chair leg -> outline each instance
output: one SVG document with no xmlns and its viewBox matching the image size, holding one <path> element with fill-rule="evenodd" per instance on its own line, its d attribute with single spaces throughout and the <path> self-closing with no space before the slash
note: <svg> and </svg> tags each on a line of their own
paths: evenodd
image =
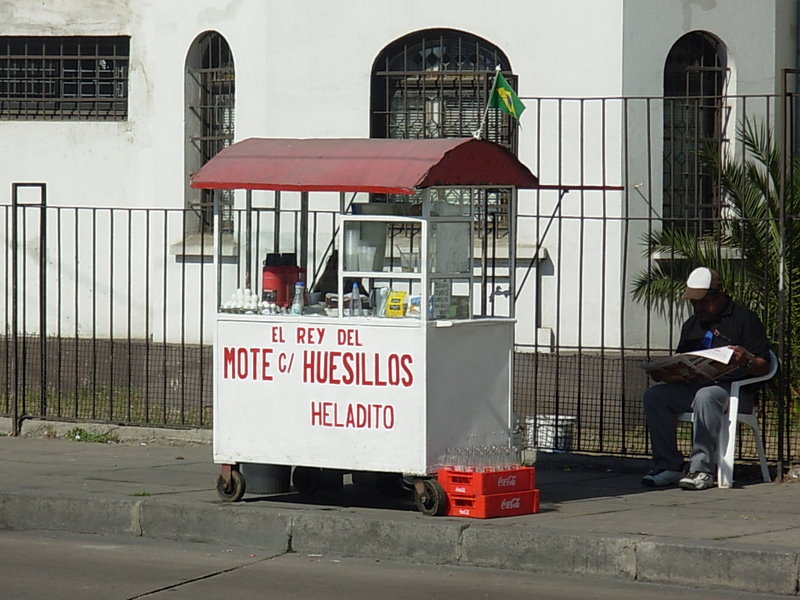
<svg viewBox="0 0 800 600">
<path fill-rule="evenodd" d="M 719 488 L 729 488 L 732 486 L 736 438 L 737 418 L 730 419 L 730 413 L 725 415 L 720 434 L 717 465 L 717 479 Z M 738 409 L 738 397 L 737 401 L 731 403 Z"/>
<path fill-rule="evenodd" d="M 767 483 L 771 482 L 771 477 L 769 471 L 764 448 L 757 421 L 752 428 L 754 439 L 756 445 L 763 481 Z"/>
</svg>

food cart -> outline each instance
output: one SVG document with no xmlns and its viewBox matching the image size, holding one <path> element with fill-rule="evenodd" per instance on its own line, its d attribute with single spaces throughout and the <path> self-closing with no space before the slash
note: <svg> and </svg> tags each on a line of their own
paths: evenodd
<svg viewBox="0 0 800 600">
<path fill-rule="evenodd" d="M 484 449 L 483 461 L 498 461 L 497 449 L 512 447 L 512 358 L 515 320 L 511 318 L 476 318 L 475 225 L 471 192 L 502 188 L 510 199 L 508 275 L 513 290 L 516 189 L 536 187 L 536 177 L 506 149 L 488 141 L 473 139 L 388 140 L 384 139 L 274 139 L 250 138 L 224 149 L 192 177 L 192 187 L 218 190 L 245 189 L 244 211 L 256 211 L 252 194 L 259 189 L 277 195 L 269 210 L 281 212 L 280 193 L 299 196 L 298 227 L 292 252 L 282 252 L 282 238 L 273 232 L 258 231 L 260 218 L 241 218 L 236 252 L 226 246 L 216 206 L 215 248 L 217 305 L 214 351 L 213 460 L 222 466 L 216 489 L 225 501 L 239 500 L 247 488 L 239 465 L 246 463 L 294 466 L 293 484 L 301 491 L 314 491 L 324 471 L 402 474 L 413 486 L 418 508 L 425 514 L 440 514 L 445 495 L 433 476 L 438 467 L 477 447 Z M 309 225 L 309 196 L 337 191 L 338 205 L 326 247 L 320 229 Z M 273 236 L 269 252 L 254 249 L 264 235 Z M 224 275 L 232 254 L 237 265 L 235 278 Z M 389 201 L 399 195 L 418 199 L 413 205 Z"/>
</svg>

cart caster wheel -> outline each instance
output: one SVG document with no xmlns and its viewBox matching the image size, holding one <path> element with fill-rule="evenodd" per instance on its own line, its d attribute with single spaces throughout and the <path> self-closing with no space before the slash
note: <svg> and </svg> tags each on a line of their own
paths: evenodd
<svg viewBox="0 0 800 600">
<path fill-rule="evenodd" d="M 221 473 L 217 480 L 217 490 L 218 494 L 223 501 L 230 502 L 235 502 L 240 500 L 245 493 L 246 489 L 245 479 L 239 471 L 235 470 L 231 470 L 229 483 Z"/>
<path fill-rule="evenodd" d="M 294 472 L 292 477 L 292 481 L 296 491 L 301 494 L 313 494 L 319 489 L 322 481 L 322 469 L 315 467 L 301 467 L 295 467 Z"/>
<path fill-rule="evenodd" d="M 423 514 L 429 516 L 437 516 L 445 514 L 447 503 L 447 496 L 441 484 L 435 479 L 425 479 L 415 482 L 415 500 L 418 510 Z"/>
</svg>

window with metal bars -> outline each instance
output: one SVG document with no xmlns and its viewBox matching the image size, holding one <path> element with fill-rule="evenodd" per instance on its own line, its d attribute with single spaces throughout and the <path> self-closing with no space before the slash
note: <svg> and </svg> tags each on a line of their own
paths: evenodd
<svg viewBox="0 0 800 600">
<path fill-rule="evenodd" d="M 724 92 L 728 71 L 725 64 L 724 48 L 719 40 L 705 32 L 693 32 L 683 36 L 673 46 L 666 60 L 664 74 L 664 93 L 663 210 L 664 226 L 700 235 L 712 231 L 720 216 L 721 204 L 718 184 L 706 168 L 703 153 L 719 146 L 722 139 L 725 109 Z"/>
<path fill-rule="evenodd" d="M 191 162 L 197 169 L 234 141 L 235 109 L 235 68 L 232 52 L 226 40 L 217 32 L 208 32 L 197 38 L 195 52 L 191 53 L 194 58 L 187 66 L 190 84 L 195 88 L 188 96 L 188 110 L 194 121 L 193 128 L 189 136 L 196 155 Z M 224 232 L 232 231 L 233 225 L 232 218 L 233 190 L 201 190 L 199 199 L 189 203 L 198 214 L 204 231 L 211 231 L 213 227 L 213 193 L 219 194 L 221 211 L 221 227 Z"/>
<path fill-rule="evenodd" d="M 516 88 L 517 78 L 511 73 L 509 60 L 496 46 L 472 34 L 451 29 L 435 29 L 410 34 L 388 45 L 380 54 L 373 65 L 371 97 L 371 138 L 420 138 L 469 137 L 479 129 L 497 65 L 511 85 Z M 508 195 L 505 191 L 485 190 L 473 196 L 472 209 L 479 235 L 489 226 L 506 232 Z M 483 131 L 485 138 L 505 146 L 516 153 L 517 141 L 516 120 L 499 110 L 489 110 Z M 389 201 L 407 201 L 389 197 Z"/>
<path fill-rule="evenodd" d="M 62 37 L 27 36 L 0 36 L 0 120 L 126 120 L 128 116 L 128 79 L 130 38 L 126 36 Z"/>
</svg>

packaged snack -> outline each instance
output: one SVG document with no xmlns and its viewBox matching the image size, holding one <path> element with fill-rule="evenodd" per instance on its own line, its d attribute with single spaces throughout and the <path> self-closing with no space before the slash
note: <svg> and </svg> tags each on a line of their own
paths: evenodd
<svg viewBox="0 0 800 600">
<path fill-rule="evenodd" d="M 401 317 L 405 316 L 405 311 L 406 305 L 405 301 L 406 297 L 406 292 L 393 290 L 389 292 L 387 300 L 385 312 L 385 317 Z"/>
<path fill-rule="evenodd" d="M 406 312 L 406 316 L 419 318 L 421 315 L 421 295 L 408 295 L 408 300 Z"/>
</svg>

